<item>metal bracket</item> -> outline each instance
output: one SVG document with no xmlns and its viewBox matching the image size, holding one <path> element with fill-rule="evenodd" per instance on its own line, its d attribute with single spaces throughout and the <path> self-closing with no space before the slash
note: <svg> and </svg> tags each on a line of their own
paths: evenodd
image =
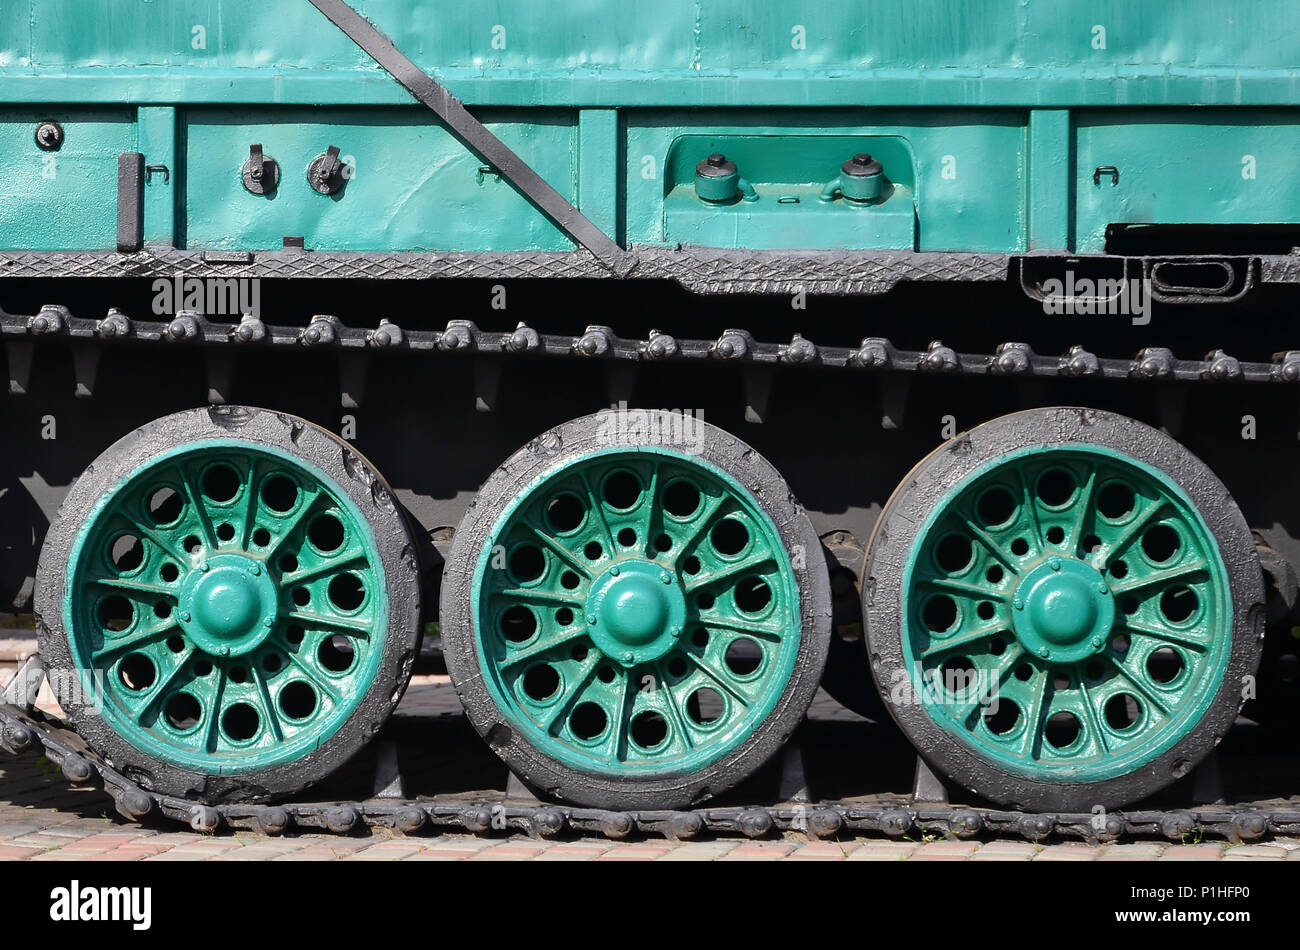
<svg viewBox="0 0 1300 950">
<path fill-rule="evenodd" d="M 391 41 L 343 0 L 309 0 L 313 5 L 415 97 L 434 112 L 460 141 L 507 181 L 572 239 L 595 256 L 605 268 L 617 276 L 626 276 L 636 265 L 635 257 L 622 249 L 469 112 L 461 101 L 399 51 Z"/>
</svg>

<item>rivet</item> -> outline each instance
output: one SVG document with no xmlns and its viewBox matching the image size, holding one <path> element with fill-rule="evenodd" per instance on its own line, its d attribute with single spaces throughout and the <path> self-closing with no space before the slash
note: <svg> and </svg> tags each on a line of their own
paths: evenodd
<svg viewBox="0 0 1300 950">
<path fill-rule="evenodd" d="M 190 612 L 186 611 L 181 611 L 179 615 L 181 622 L 189 622 L 191 618 Z"/>
<path fill-rule="evenodd" d="M 620 572 L 620 568 L 616 566 L 611 568 L 610 572 L 611 576 L 619 576 Z"/>
<path fill-rule="evenodd" d="M 1105 582 L 1100 582 L 1098 585 L 1098 593 L 1105 594 L 1109 592 L 1109 590 Z"/>
<path fill-rule="evenodd" d="M 1099 637 L 1094 637 L 1091 641 L 1091 645 L 1095 648 L 1101 647 L 1103 640 Z"/>
<path fill-rule="evenodd" d="M 680 635 L 683 629 L 679 626 L 674 625 L 670 629 L 670 636 L 676 637 Z"/>
<path fill-rule="evenodd" d="M 632 662 L 635 657 L 631 651 L 625 652 L 623 657 L 626 662 Z"/>
<path fill-rule="evenodd" d="M 670 584 L 672 580 L 672 577 L 670 573 L 666 571 L 661 573 L 661 579 L 662 583 L 666 584 Z"/>
<path fill-rule="evenodd" d="M 586 618 L 588 625 L 595 625 L 597 622 L 597 618 L 596 614 L 592 613 L 593 614 L 588 614 Z"/>
<path fill-rule="evenodd" d="M 1051 654 L 1050 648 L 1043 647 L 1038 650 L 1040 656 L 1044 658 L 1050 658 Z"/>
<path fill-rule="evenodd" d="M 199 562 L 198 568 L 200 572 L 207 572 L 210 566 L 206 558 Z"/>
<path fill-rule="evenodd" d="M 260 566 L 255 563 L 249 568 L 251 575 L 256 576 L 260 575 L 261 571 Z"/>
<path fill-rule="evenodd" d="M 1051 570 L 1055 571 L 1059 571 L 1061 567 L 1060 559 L 1054 557 L 1049 560 L 1049 566 Z"/>
<path fill-rule="evenodd" d="M 1013 605 L 1014 609 L 1019 610 L 1024 610 L 1024 602 L 1022 598 L 1016 597 L 1013 601 Z"/>
<path fill-rule="evenodd" d="M 274 626 L 274 618 L 268 617 L 263 619 L 263 626 L 269 629 Z"/>
</svg>

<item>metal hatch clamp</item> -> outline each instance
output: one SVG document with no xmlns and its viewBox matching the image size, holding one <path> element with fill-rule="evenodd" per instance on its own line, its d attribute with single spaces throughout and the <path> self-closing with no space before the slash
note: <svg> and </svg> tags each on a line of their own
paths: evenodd
<svg viewBox="0 0 1300 950">
<path fill-rule="evenodd" d="M 462 143 L 486 162 L 579 245 L 586 249 L 615 276 L 626 276 L 636 264 L 636 257 L 623 249 L 542 178 L 539 174 L 473 116 L 457 98 L 418 67 L 368 21 L 343 0 L 309 0 L 312 4 L 418 100 L 432 110 Z"/>
</svg>

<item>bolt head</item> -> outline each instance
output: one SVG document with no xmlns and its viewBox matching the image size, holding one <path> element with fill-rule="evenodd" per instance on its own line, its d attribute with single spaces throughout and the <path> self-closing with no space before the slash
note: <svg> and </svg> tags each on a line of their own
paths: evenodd
<svg viewBox="0 0 1300 950">
<path fill-rule="evenodd" d="M 1040 656 L 1043 658 L 1050 658 L 1051 654 L 1050 648 L 1043 647 L 1038 650 Z"/>
<path fill-rule="evenodd" d="M 222 656 L 228 656 L 230 653 L 230 647 L 223 647 L 219 650 Z"/>
<path fill-rule="evenodd" d="M 671 584 L 672 580 L 672 575 L 667 571 L 663 571 L 660 576 L 662 583 L 666 585 Z"/>
<path fill-rule="evenodd" d="M 721 153 L 715 153 L 710 155 L 709 154 L 707 161 L 710 166 L 719 167 L 725 164 L 726 160 L 725 155 Z"/>
<path fill-rule="evenodd" d="M 1098 592 L 1102 594 L 1108 593 L 1109 589 L 1105 582 L 1100 582 L 1098 585 Z"/>
<path fill-rule="evenodd" d="M 630 651 L 624 653 L 623 657 L 626 662 L 631 662 L 635 659 L 635 655 Z"/>
<path fill-rule="evenodd" d="M 1095 648 L 1100 648 L 1103 642 L 1101 637 L 1094 637 L 1091 641 L 1091 645 Z"/>
<path fill-rule="evenodd" d="M 1054 557 L 1049 560 L 1049 566 L 1051 570 L 1055 571 L 1059 571 L 1061 568 L 1061 563 L 1059 558 Z"/>
<path fill-rule="evenodd" d="M 209 570 L 210 566 L 206 558 L 199 562 L 198 567 L 199 572 L 206 572 Z"/>
<path fill-rule="evenodd" d="M 675 625 L 671 627 L 669 632 L 671 636 L 676 637 L 681 635 L 682 629 L 680 626 Z"/>
<path fill-rule="evenodd" d="M 268 617 L 263 619 L 263 626 L 269 629 L 274 626 L 274 618 Z"/>
<path fill-rule="evenodd" d="M 250 573 L 254 576 L 259 576 L 261 572 L 260 566 L 254 563 L 250 568 Z"/>
<path fill-rule="evenodd" d="M 596 625 L 598 619 L 596 614 L 592 613 L 587 615 L 586 618 L 587 624 L 592 626 Z"/>
<path fill-rule="evenodd" d="M 189 622 L 191 618 L 190 612 L 186 611 L 182 611 L 179 613 L 179 617 L 182 622 Z"/>
<path fill-rule="evenodd" d="M 616 566 L 613 566 L 610 571 L 611 576 L 619 576 L 620 572 L 620 568 Z"/>
<path fill-rule="evenodd" d="M 1019 610 L 1024 610 L 1024 602 L 1022 598 L 1016 597 L 1013 601 L 1013 605 L 1014 609 Z"/>
</svg>

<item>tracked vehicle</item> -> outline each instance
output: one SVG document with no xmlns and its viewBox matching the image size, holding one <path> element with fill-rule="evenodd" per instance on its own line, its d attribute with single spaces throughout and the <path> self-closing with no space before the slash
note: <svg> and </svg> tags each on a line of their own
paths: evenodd
<svg viewBox="0 0 1300 950">
<path fill-rule="evenodd" d="M 0 586 L 16 612 L 33 612 L 45 667 L 84 746 L 78 751 L 8 706 L 6 746 L 43 745 L 77 775 L 103 774 L 128 811 L 236 817 L 300 798 L 376 736 L 403 694 L 423 635 L 436 635 L 470 724 L 539 801 L 600 814 L 691 813 L 753 775 L 791 741 L 820 683 L 877 729 L 898 728 L 937 779 L 1000 815 L 1104 814 L 1164 791 L 1190 807 L 1189 777 L 1245 711 L 1287 743 L 1294 718 L 1297 503 L 1283 472 L 1295 461 L 1300 345 L 1294 326 L 1300 217 L 1293 11 L 1284 3 L 1194 3 L 1177 11 L 1114 2 L 817 4 L 660 3 L 654 8 L 325 1 L 149 5 L 32 0 L 0 31 L 5 191 L 0 207 L 0 322 L 6 359 Z"/>
</svg>

